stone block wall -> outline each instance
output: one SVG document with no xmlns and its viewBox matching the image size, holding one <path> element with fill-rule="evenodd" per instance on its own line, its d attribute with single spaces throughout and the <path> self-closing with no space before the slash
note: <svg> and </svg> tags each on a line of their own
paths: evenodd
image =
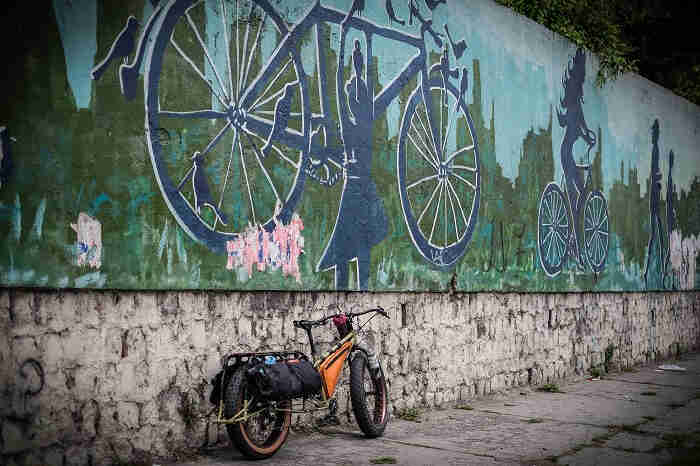
<svg viewBox="0 0 700 466">
<path fill-rule="evenodd" d="M 394 412 L 413 407 L 435 407 L 516 386 L 552 382 L 602 366 L 622 368 L 696 349 L 700 341 L 700 293 L 551 294 L 437 293 L 308 293 L 274 292 L 256 293 L 44 291 L 4 289 L 0 293 L 0 463 L 9 465 L 36 464 L 59 465 L 110 464 L 131 461 L 149 461 L 225 441 L 225 430 L 208 422 L 210 380 L 219 369 L 221 357 L 230 352 L 288 348 L 308 351 L 305 334 L 291 326 L 294 319 L 319 318 L 337 303 L 347 309 L 384 306 L 392 319 L 374 318 L 367 327 L 366 340 L 377 349 L 385 367 Z M 347 388 L 338 389 L 341 418 L 347 420 Z M 330 328 L 319 333 L 323 345 L 334 338 Z M 303 416 L 293 422 L 308 422 Z"/>
</svg>

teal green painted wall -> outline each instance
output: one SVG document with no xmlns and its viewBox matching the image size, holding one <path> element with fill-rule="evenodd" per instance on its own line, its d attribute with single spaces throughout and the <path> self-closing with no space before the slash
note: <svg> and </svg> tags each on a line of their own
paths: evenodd
<svg viewBox="0 0 700 466">
<path fill-rule="evenodd" d="M 389 20 L 384 1 L 366 2 L 364 10 L 351 13 L 351 0 L 264 2 L 244 0 L 87 2 L 54 0 L 50 9 L 17 6 L 3 20 L 3 29 L 16 38 L 6 50 L 5 101 L 0 110 L 2 161 L 0 173 L 0 285 L 56 288 L 298 290 L 367 289 L 371 290 L 622 291 L 653 289 L 700 289 L 700 274 L 695 273 L 700 253 L 700 108 L 640 77 L 631 74 L 598 90 L 593 84 L 598 62 L 591 54 L 581 58 L 571 43 L 488 0 L 439 4 L 433 11 L 421 0 L 413 2 L 443 43 L 441 48 L 403 2 L 392 1 L 398 22 Z M 566 180 L 576 171 L 566 162 L 590 165 L 578 212 L 566 211 Z M 580 239 L 562 243 L 576 222 Z M 446 49 L 450 72 L 439 64 Z M 132 70 L 120 79 L 120 64 Z M 26 37 L 40 25 L 42 33 Z"/>
</svg>

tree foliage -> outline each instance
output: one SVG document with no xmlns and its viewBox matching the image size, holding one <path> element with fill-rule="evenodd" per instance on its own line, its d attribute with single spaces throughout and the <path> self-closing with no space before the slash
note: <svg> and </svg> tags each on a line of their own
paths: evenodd
<svg viewBox="0 0 700 466">
<path fill-rule="evenodd" d="M 695 103 L 700 104 L 700 48 L 695 33 L 700 17 L 699 2 L 666 2 L 662 0 L 496 0 L 496 1 L 566 37 L 579 46 L 587 49 L 598 57 L 601 65 L 595 82 L 600 86 L 628 72 L 637 72 Z"/>
</svg>

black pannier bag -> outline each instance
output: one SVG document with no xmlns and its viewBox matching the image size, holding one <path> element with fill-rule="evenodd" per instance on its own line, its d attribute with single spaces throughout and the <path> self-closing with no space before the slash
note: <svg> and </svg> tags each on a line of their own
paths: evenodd
<svg viewBox="0 0 700 466">
<path fill-rule="evenodd" d="M 321 378 L 319 373 L 308 360 L 294 360 L 282 361 L 272 364 L 259 363 L 248 370 L 249 380 L 255 384 L 262 395 L 267 398 L 277 401 L 308 396 L 320 391 L 321 385 Z"/>
</svg>

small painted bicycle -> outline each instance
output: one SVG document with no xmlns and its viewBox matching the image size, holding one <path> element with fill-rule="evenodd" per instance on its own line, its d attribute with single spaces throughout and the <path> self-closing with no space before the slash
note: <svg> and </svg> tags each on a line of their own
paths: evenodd
<svg viewBox="0 0 700 466">
<path fill-rule="evenodd" d="M 350 396 L 355 417 L 360 428 L 366 436 L 373 438 L 382 435 L 389 419 L 389 399 L 385 377 L 380 363 L 372 349 L 361 342 L 358 331 L 377 314 L 389 317 L 382 307 L 355 313 L 342 313 L 331 315 L 315 321 L 306 320 L 294 321 L 292 325 L 305 331 L 309 339 L 313 363 L 321 377 L 321 388 L 319 392 L 298 400 L 283 399 L 275 401 L 262 393 L 252 376 L 252 372 L 266 363 L 277 364 L 310 359 L 299 351 L 280 351 L 230 354 L 224 358 L 222 375 L 215 382 L 215 391 L 223 395 L 216 398 L 218 413 L 216 422 L 226 425 L 231 441 L 247 458 L 262 459 L 274 455 L 285 442 L 289 431 L 292 413 L 306 413 L 328 409 L 330 418 L 334 418 L 337 408 L 335 390 L 344 364 L 347 360 L 350 368 Z M 329 351 L 319 357 L 313 338 L 312 329 L 323 325 L 332 319 L 340 336 Z M 358 327 L 354 324 L 358 317 L 370 313 L 374 314 Z"/>
</svg>

